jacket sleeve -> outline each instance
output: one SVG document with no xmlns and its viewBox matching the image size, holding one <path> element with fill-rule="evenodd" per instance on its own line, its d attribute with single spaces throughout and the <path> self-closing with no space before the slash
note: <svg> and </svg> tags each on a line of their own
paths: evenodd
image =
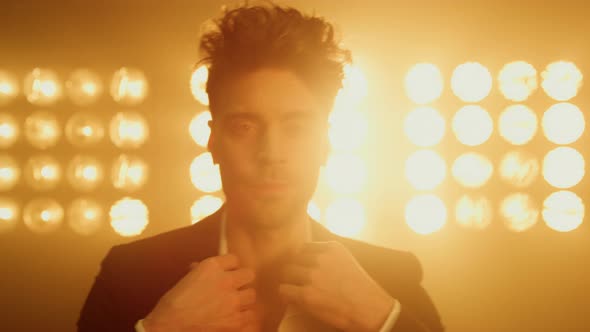
<svg viewBox="0 0 590 332">
<path fill-rule="evenodd" d="M 82 308 L 77 325 L 77 332 L 102 332 L 107 331 L 116 332 L 123 331 L 130 332 L 134 331 L 134 327 L 124 320 L 121 310 L 124 306 L 120 301 L 124 297 L 123 290 L 117 287 L 116 278 L 117 273 L 116 254 L 116 246 L 109 252 L 102 262 L 100 270 L 94 282 Z"/>
</svg>

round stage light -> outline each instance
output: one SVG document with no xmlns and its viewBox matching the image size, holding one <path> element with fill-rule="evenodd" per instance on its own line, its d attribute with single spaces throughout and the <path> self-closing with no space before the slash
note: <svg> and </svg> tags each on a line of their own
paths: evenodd
<svg viewBox="0 0 590 332">
<path fill-rule="evenodd" d="M 492 82 L 493 80 L 490 71 L 484 66 L 476 62 L 467 62 L 456 67 L 452 75 L 451 82 L 452 91 L 459 99 L 467 103 L 474 103 L 479 102 L 488 96 L 492 88 Z"/>
<path fill-rule="evenodd" d="M 72 187 L 74 189 L 78 191 L 87 192 L 94 190 L 101 184 L 104 178 L 104 170 L 102 164 L 98 159 L 91 156 L 81 155 L 76 155 L 70 162 L 66 172 L 68 181 Z"/>
<path fill-rule="evenodd" d="M 514 145 L 522 145 L 526 144 L 532 140 L 537 132 L 538 122 L 536 114 L 529 108 L 523 105 L 513 105 L 508 107 L 500 114 L 499 121 L 499 131 L 501 136 L 508 142 Z"/>
<path fill-rule="evenodd" d="M 206 88 L 209 72 L 207 66 L 201 65 L 192 72 L 190 82 L 190 86 L 191 92 L 194 98 L 201 104 L 205 106 L 209 106 L 209 100 Z"/>
<path fill-rule="evenodd" d="M 190 210 L 191 212 L 191 223 L 194 224 L 200 221 L 220 209 L 224 202 L 223 199 L 216 196 L 208 195 L 204 195 L 193 203 Z"/>
<path fill-rule="evenodd" d="M 113 186 L 117 189 L 129 192 L 135 191 L 143 187 L 147 181 L 149 173 L 149 168 L 146 162 L 140 157 L 130 155 L 122 154 L 113 163 L 111 175 L 111 179 Z"/>
<path fill-rule="evenodd" d="M 209 123 L 212 119 L 211 113 L 208 111 L 203 111 L 195 116 L 191 121 L 189 127 L 189 133 L 196 144 L 202 147 L 207 147 L 208 142 L 211 131 Z"/>
<path fill-rule="evenodd" d="M 114 101 L 122 105 L 129 106 L 134 106 L 143 102 L 147 96 L 149 88 L 148 82 L 143 72 L 134 68 L 123 67 L 115 72 L 112 79 L 110 89 L 110 93 Z"/>
<path fill-rule="evenodd" d="M 213 163 L 213 158 L 210 152 L 205 152 L 196 157 L 191 164 L 190 169 L 190 173 L 191 181 L 196 188 L 205 193 L 212 193 L 221 190 L 222 186 L 219 166 Z"/>
<path fill-rule="evenodd" d="M 489 199 L 479 196 L 473 197 L 469 195 L 462 195 L 457 202 L 455 208 L 456 222 L 462 227 L 470 229 L 481 230 L 485 229 L 491 224 L 492 218 L 492 205 Z"/>
<path fill-rule="evenodd" d="M 102 206 L 93 199 L 83 198 L 78 198 L 69 205 L 66 212 L 68 221 L 70 227 L 75 233 L 86 236 L 96 233 L 100 228 L 104 220 L 104 210 Z"/>
<path fill-rule="evenodd" d="M 577 106 L 569 103 L 560 103 L 552 106 L 543 114 L 542 125 L 544 133 L 548 140 L 556 144 L 567 145 L 575 142 L 581 137 L 585 129 L 585 120 L 584 115 Z"/>
<path fill-rule="evenodd" d="M 114 203 L 111 207 L 109 212 L 110 224 L 114 231 L 120 235 L 126 237 L 130 237 L 140 235 L 146 228 L 149 222 L 149 212 L 147 206 L 140 200 L 126 197 Z"/>
<path fill-rule="evenodd" d="M 461 155 L 454 161 L 452 168 L 452 173 L 457 182 L 461 184 L 462 186 L 470 188 L 476 188 L 481 187 L 487 183 L 493 174 L 493 166 L 490 160 L 486 157 L 478 153 L 470 152 Z"/>
<path fill-rule="evenodd" d="M 120 112 L 115 115 L 111 121 L 110 126 L 110 136 L 111 140 L 118 148 L 125 149 L 133 149 L 141 147 L 145 143 L 149 136 L 149 128 L 146 120 L 140 113 L 132 111 L 126 111 L 124 112 Z"/>
<path fill-rule="evenodd" d="M 309 217 L 316 221 L 320 221 L 322 216 L 321 209 L 318 204 L 313 201 L 309 201 L 308 204 L 307 209 L 307 213 Z"/>
<path fill-rule="evenodd" d="M 330 203 L 326 209 L 326 227 L 332 232 L 341 236 L 352 238 L 360 236 L 361 233 L 365 227 L 366 221 L 366 216 L 364 206 L 358 201 L 351 198 L 341 198 Z"/>
<path fill-rule="evenodd" d="M 500 72 L 498 77 L 498 81 L 501 93 L 503 94 L 506 99 L 516 102 L 520 102 L 524 101 L 537 90 L 538 86 L 537 75 L 536 69 L 530 64 L 524 61 L 517 61 L 505 65 Z"/>
<path fill-rule="evenodd" d="M 329 139 L 333 149 L 339 151 L 352 151 L 356 150 L 362 146 L 366 139 L 368 131 L 368 123 L 365 113 L 358 111 L 333 111 L 330 116 Z"/>
<path fill-rule="evenodd" d="M 519 232 L 526 231 L 535 225 L 538 221 L 539 211 L 529 194 L 519 193 L 514 193 L 505 198 L 501 203 L 500 208 L 500 214 L 502 217 L 507 228 L 512 231 Z"/>
<path fill-rule="evenodd" d="M 489 113 L 481 107 L 476 105 L 469 105 L 461 108 L 454 116 L 452 122 L 452 129 L 457 139 L 463 144 L 469 146 L 477 146 L 486 142 L 490 137 L 493 131 L 493 121 Z"/>
<path fill-rule="evenodd" d="M 443 201 L 438 196 L 431 194 L 426 194 L 413 197 L 407 204 L 405 210 L 405 217 L 407 225 L 417 234 L 426 235 L 434 233 L 442 229 L 447 220 L 447 209 Z"/>
<path fill-rule="evenodd" d="M 574 193 L 569 191 L 559 191 L 553 193 L 546 198 L 543 204 L 543 210 L 542 215 L 547 226 L 554 230 L 561 232 L 569 232 L 575 230 L 582 224 L 584 218 L 585 210 L 582 199 Z"/>
<path fill-rule="evenodd" d="M 23 219 L 27 228 L 33 232 L 41 234 L 45 234 L 56 231 L 59 228 L 63 221 L 64 213 L 63 207 L 58 202 L 53 199 L 47 198 L 38 198 L 33 200 L 32 200 L 26 204 L 23 210 Z"/>
<path fill-rule="evenodd" d="M 36 68 L 27 74 L 24 80 L 24 93 L 27 99 L 31 104 L 39 106 L 46 106 L 51 105 L 58 101 L 62 96 L 63 92 L 63 88 L 58 76 L 53 70 L 40 68 Z"/>
<path fill-rule="evenodd" d="M 542 87 L 547 95 L 557 101 L 566 101 L 572 99 L 577 95 L 583 80 L 583 76 L 581 72 L 574 63 L 565 61 L 557 61 L 548 65 L 542 75 L 543 78 Z"/>
<path fill-rule="evenodd" d="M 78 69 L 71 73 L 69 78 L 66 82 L 66 91 L 69 98 L 76 106 L 86 106 L 95 103 L 102 95 L 104 88 L 103 83 L 99 75 L 88 69 Z"/>
<path fill-rule="evenodd" d="M 18 182 L 21 174 L 21 170 L 18 163 L 15 158 L 9 155 L 2 154 L 0 157 L 0 191 L 8 191 L 14 188 Z"/>
<path fill-rule="evenodd" d="M 552 150 L 545 155 L 543 162 L 543 176 L 549 184 L 557 188 L 563 189 L 570 188 L 578 184 L 583 178 L 585 174 L 585 161 L 583 156 L 576 150 L 570 147 L 559 147 Z"/>
<path fill-rule="evenodd" d="M 442 94 L 444 86 L 444 82 L 441 71 L 436 65 L 429 63 L 419 63 L 412 67 L 408 72 L 405 79 L 405 88 L 408 98 L 417 104 L 427 104 L 436 101 Z"/>
<path fill-rule="evenodd" d="M 500 165 L 499 170 L 501 179 L 507 183 L 519 188 L 525 188 L 531 185 L 539 175 L 541 166 L 538 159 L 530 153 L 525 151 L 510 151 L 503 156 Z"/>
<path fill-rule="evenodd" d="M 6 105 L 13 101 L 20 93 L 19 84 L 17 78 L 11 73 L 0 69 L 0 106 Z"/>
<path fill-rule="evenodd" d="M 14 229 L 18 222 L 20 214 L 20 207 L 18 203 L 14 199 L 6 197 L 0 197 L 0 234 L 8 232 Z"/>
<path fill-rule="evenodd" d="M 62 168 L 58 161 L 53 156 L 47 155 L 36 155 L 29 158 L 24 169 L 24 178 L 26 183 L 33 189 L 37 191 L 48 191 L 53 189 L 58 185 L 62 178 Z"/>
<path fill-rule="evenodd" d="M 350 194 L 360 192 L 365 186 L 367 182 L 367 172 L 365 162 L 358 156 L 350 154 L 333 154 L 328 159 L 324 170 L 327 182 L 331 189 L 335 192 L 341 194 Z"/>
<path fill-rule="evenodd" d="M 12 146 L 18 139 L 20 135 L 20 129 L 18 123 L 16 119 L 12 114 L 3 112 L 0 115 L 0 148 L 8 148 Z"/>
<path fill-rule="evenodd" d="M 406 135 L 412 143 L 420 147 L 431 147 L 440 143 L 445 133 L 445 120 L 440 113 L 440 112 L 433 108 L 429 107 L 418 107 L 407 114 L 404 123 L 404 130 Z"/>
<path fill-rule="evenodd" d="M 46 149 L 55 146 L 61 136 L 61 129 L 57 117 L 52 113 L 40 110 L 34 112 L 25 119 L 24 130 L 25 137 L 32 146 L 39 149 Z"/>
<path fill-rule="evenodd" d="M 74 146 L 83 148 L 95 145 L 101 142 L 104 137 L 105 129 L 103 121 L 95 114 L 88 112 L 78 112 L 68 119 L 65 129 L 66 138 Z"/>
<path fill-rule="evenodd" d="M 405 170 L 406 178 L 415 189 L 420 190 L 432 190 L 442 183 L 446 176 L 447 167 L 444 159 L 437 152 L 429 150 L 419 150 L 410 155 L 406 161 L 405 166 Z"/>
</svg>

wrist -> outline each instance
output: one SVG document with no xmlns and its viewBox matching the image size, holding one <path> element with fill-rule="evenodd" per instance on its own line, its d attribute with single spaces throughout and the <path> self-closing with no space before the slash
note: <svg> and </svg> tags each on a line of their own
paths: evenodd
<svg viewBox="0 0 590 332">
<path fill-rule="evenodd" d="M 383 326 L 392 310 L 395 303 L 395 299 L 387 294 L 386 294 L 377 301 L 372 301 L 370 305 L 359 308 L 352 316 L 350 320 L 351 326 L 350 331 L 379 332 Z"/>
</svg>

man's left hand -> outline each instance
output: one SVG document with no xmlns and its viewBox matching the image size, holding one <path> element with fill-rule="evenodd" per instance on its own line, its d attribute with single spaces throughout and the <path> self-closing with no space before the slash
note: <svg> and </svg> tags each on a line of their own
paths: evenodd
<svg viewBox="0 0 590 332">
<path fill-rule="evenodd" d="M 394 304 L 395 300 L 370 277 L 356 261 L 350 252 L 341 244 L 337 242 L 313 242 L 307 244 L 283 269 L 281 285 L 279 289 L 281 297 L 289 304 L 293 304 L 303 309 L 320 320 L 340 330 L 349 331 L 377 332 L 384 323 Z"/>
</svg>

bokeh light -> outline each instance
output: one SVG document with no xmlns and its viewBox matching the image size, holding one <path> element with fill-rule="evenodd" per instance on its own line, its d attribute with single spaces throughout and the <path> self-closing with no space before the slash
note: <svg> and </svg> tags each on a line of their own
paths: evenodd
<svg viewBox="0 0 590 332">
<path fill-rule="evenodd" d="M 447 209 L 443 201 L 438 196 L 431 194 L 426 194 L 415 196 L 407 203 L 405 210 L 405 217 L 407 225 L 415 232 L 422 235 L 432 234 L 440 230 L 445 224 L 447 220 Z"/>
<path fill-rule="evenodd" d="M 105 127 L 102 119 L 93 113 L 87 112 L 78 112 L 69 118 L 66 124 L 65 133 L 67 140 L 74 146 L 84 148 L 93 146 L 99 143 L 103 140 L 105 132 Z"/>
<path fill-rule="evenodd" d="M 14 199 L 6 197 L 0 197 L 0 234 L 8 232 L 14 229 L 18 222 L 20 215 L 20 207 L 18 203 Z"/>
<path fill-rule="evenodd" d="M 544 113 L 542 121 L 542 126 L 544 133 L 548 140 L 556 144 L 560 144 L 564 145 L 572 143 L 578 140 L 585 130 L 585 120 L 584 115 L 577 106 L 569 103 L 560 103 L 552 106 Z"/>
<path fill-rule="evenodd" d="M 199 190 L 206 193 L 212 193 L 221 190 L 222 186 L 219 166 L 214 164 L 212 156 L 210 152 L 204 152 L 194 159 L 190 166 L 190 175 L 193 185 Z"/>
<path fill-rule="evenodd" d="M 32 113 L 25 119 L 24 128 L 24 134 L 28 142 L 34 147 L 41 149 L 46 149 L 55 146 L 61 136 L 61 127 L 55 114 L 47 111 L 40 110 Z"/>
<path fill-rule="evenodd" d="M 582 199 L 574 193 L 569 191 L 559 191 L 553 193 L 546 198 L 543 204 L 542 216 L 547 226 L 554 230 L 561 232 L 569 232 L 574 230 L 582 224 L 584 218 L 585 210 Z"/>
<path fill-rule="evenodd" d="M 63 207 L 56 201 L 50 198 L 38 198 L 32 200 L 25 205 L 23 211 L 23 219 L 26 227 L 34 233 L 45 234 L 56 231 L 59 228 L 63 221 L 64 213 Z"/>
<path fill-rule="evenodd" d="M 207 147 L 208 142 L 211 131 L 209 126 L 209 122 L 212 118 L 210 111 L 204 111 L 194 116 L 189 125 L 189 133 L 196 144 L 202 147 Z"/>
<path fill-rule="evenodd" d="M 454 161 L 452 168 L 452 174 L 456 181 L 465 187 L 472 188 L 477 188 L 487 184 L 493 173 L 493 166 L 490 160 L 485 156 L 481 154 L 473 152 L 469 152 L 461 155 Z"/>
<path fill-rule="evenodd" d="M 488 96 L 492 88 L 492 84 L 493 80 L 490 71 L 484 66 L 476 62 L 467 62 L 456 67 L 452 75 L 451 82 L 451 87 L 454 94 L 463 101 L 469 103 L 475 103 L 482 100 Z"/>
<path fill-rule="evenodd" d="M 458 200 L 455 207 L 455 212 L 456 222 L 461 226 L 468 229 L 481 230 L 485 229 L 491 224 L 493 213 L 492 205 L 489 199 L 481 196 L 477 196 L 473 197 L 469 195 L 463 195 Z"/>
<path fill-rule="evenodd" d="M 517 61 L 505 65 L 500 72 L 498 78 L 500 90 L 506 99 L 516 102 L 521 102 L 526 100 L 530 95 L 536 91 L 538 87 L 537 72 L 535 68 L 530 64 L 524 61 Z"/>
<path fill-rule="evenodd" d="M 524 150 L 522 151 L 512 151 L 508 152 L 502 157 L 499 168 L 500 178 L 507 183 L 518 188 L 525 188 L 531 185 L 535 181 L 539 174 L 541 169 L 539 160 L 532 154 Z"/>
<path fill-rule="evenodd" d="M 312 218 L 313 220 L 317 221 L 321 221 L 322 213 L 321 214 L 321 209 L 318 204 L 314 201 L 313 200 L 308 202 L 307 211 L 308 216 Z"/>
<path fill-rule="evenodd" d="M 422 147 L 431 147 L 440 143 L 445 133 L 445 120 L 442 116 L 439 111 L 433 108 L 424 106 L 422 107 L 418 107 L 407 114 L 404 123 L 404 131 L 406 135 L 413 144 Z"/>
<path fill-rule="evenodd" d="M 33 189 L 37 191 L 48 191 L 53 189 L 58 185 L 62 178 L 62 168 L 58 161 L 52 155 L 37 155 L 29 158 L 24 169 L 24 178 L 26 183 Z"/>
<path fill-rule="evenodd" d="M 514 193 L 503 199 L 500 206 L 500 213 L 507 228 L 512 231 L 519 232 L 526 231 L 535 225 L 538 221 L 539 211 L 536 205 L 530 196 L 530 195 L 522 193 Z"/>
<path fill-rule="evenodd" d="M 216 196 L 208 195 L 204 195 L 194 202 L 190 209 L 191 213 L 191 223 L 194 224 L 200 221 L 206 217 L 212 214 L 221 208 L 224 202 L 222 198 Z"/>
<path fill-rule="evenodd" d="M 77 106 L 86 106 L 96 102 L 102 95 L 104 88 L 103 83 L 99 75 L 89 69 L 85 69 L 78 69 L 72 72 L 69 78 L 66 82 L 66 92 L 70 100 Z"/>
<path fill-rule="evenodd" d="M 8 113 L 2 112 L 0 115 L 0 148 L 7 148 L 12 146 L 18 139 L 20 135 L 20 129 L 17 121 L 14 116 Z"/>
<path fill-rule="evenodd" d="M 9 155 L 2 154 L 0 157 L 0 191 L 6 191 L 10 190 L 15 187 L 19 180 L 21 174 L 21 170 L 17 161 L 15 158 Z"/>
<path fill-rule="evenodd" d="M 193 71 L 191 75 L 190 82 L 190 86 L 191 92 L 194 98 L 201 104 L 207 106 L 209 105 L 209 100 L 208 95 L 206 89 L 206 83 L 207 85 L 209 71 L 206 65 L 201 65 Z"/>
<path fill-rule="evenodd" d="M 538 122 L 536 114 L 529 107 L 522 105 L 511 105 L 504 110 L 500 115 L 499 120 L 499 129 L 500 135 L 508 142 L 514 145 L 522 145 L 526 144 L 532 140 L 537 132 Z"/>
<path fill-rule="evenodd" d="M 147 207 L 141 200 L 126 197 L 114 203 L 111 207 L 109 212 L 110 224 L 114 231 L 120 235 L 126 237 L 130 237 L 140 235 L 146 228 L 149 222 L 149 212 Z"/>
<path fill-rule="evenodd" d="M 127 111 L 123 112 L 118 112 L 111 121 L 110 126 L 110 136 L 111 140 L 118 148 L 125 149 L 133 149 L 138 148 L 143 145 L 149 136 L 149 128 L 146 120 L 140 113 L 132 111 Z"/>
<path fill-rule="evenodd" d="M 75 233 L 86 236 L 96 233 L 100 228 L 104 221 L 105 213 L 103 207 L 93 199 L 85 198 L 77 198 L 68 206 L 66 213 L 69 226 Z"/>
<path fill-rule="evenodd" d="M 408 72 L 405 79 L 405 88 L 407 96 L 416 104 L 428 104 L 440 98 L 444 87 L 444 82 L 441 71 L 436 65 L 429 63 L 420 63 L 412 67 Z"/>
<path fill-rule="evenodd" d="M 457 139 L 463 144 L 469 146 L 477 146 L 482 144 L 489 139 L 493 131 L 493 121 L 488 111 L 477 105 L 468 105 L 461 108 L 454 116 L 452 122 L 452 129 Z"/>
<path fill-rule="evenodd" d="M 368 131 L 368 124 L 366 114 L 359 111 L 336 111 L 331 112 L 330 119 L 329 138 L 332 148 L 339 151 L 353 151 L 362 146 L 366 139 Z"/>
<path fill-rule="evenodd" d="M 76 155 L 70 162 L 67 168 L 66 175 L 68 181 L 72 187 L 74 189 L 78 191 L 87 192 L 94 190 L 101 184 L 104 178 L 104 168 L 100 161 L 95 157 L 84 155 Z"/>
<path fill-rule="evenodd" d="M 39 106 L 47 106 L 55 103 L 63 96 L 63 87 L 57 74 L 53 70 L 40 68 L 36 68 L 27 74 L 24 80 L 24 93 L 28 101 L 32 104 Z"/>
<path fill-rule="evenodd" d="M 583 178 L 585 174 L 585 161 L 583 156 L 576 150 L 570 147 L 559 147 L 552 150 L 546 154 L 543 160 L 543 176 L 549 184 L 557 188 L 564 189 L 572 187 L 578 184 Z"/>
<path fill-rule="evenodd" d="M 345 64 L 343 70 L 344 77 L 342 83 L 342 88 L 339 93 L 341 93 L 343 98 L 349 102 L 356 104 L 360 103 L 368 94 L 368 82 L 361 68 L 355 65 Z"/>
<path fill-rule="evenodd" d="M 332 202 L 327 206 L 325 216 L 327 228 L 334 233 L 346 237 L 358 237 L 365 227 L 366 219 L 366 214 L 363 205 L 357 200 L 350 198 L 340 198 Z"/>
<path fill-rule="evenodd" d="M 358 193 L 365 187 L 367 180 L 367 171 L 365 163 L 360 157 L 352 154 L 333 154 L 328 158 L 325 169 L 323 171 L 328 184 L 333 191 L 337 193 L 344 194 Z"/>
<path fill-rule="evenodd" d="M 542 84 L 542 88 L 548 96 L 558 101 L 566 101 L 576 96 L 582 84 L 583 76 L 581 72 L 574 63 L 565 61 L 557 61 L 548 65 L 541 75 L 543 79 Z"/>
<path fill-rule="evenodd" d="M 111 179 L 113 186 L 117 189 L 129 192 L 135 191 L 143 187 L 147 181 L 149 173 L 149 168 L 147 163 L 141 158 L 137 156 L 122 154 L 114 161 L 111 172 Z"/>
<path fill-rule="evenodd" d="M 0 106 L 6 105 L 13 101 L 19 94 L 20 92 L 19 84 L 16 76 L 9 72 L 0 69 Z"/>
<path fill-rule="evenodd" d="M 420 150 L 411 154 L 406 161 L 405 166 L 405 175 L 410 184 L 417 190 L 430 190 L 435 188 L 442 183 L 446 176 L 447 167 L 444 159 L 437 152 L 429 150 Z"/>
<path fill-rule="evenodd" d="M 149 88 L 148 82 L 143 72 L 137 69 L 124 67 L 115 72 L 112 79 L 110 89 L 110 93 L 114 101 L 122 105 L 131 106 L 137 105 L 143 102 L 147 96 Z"/>
</svg>

